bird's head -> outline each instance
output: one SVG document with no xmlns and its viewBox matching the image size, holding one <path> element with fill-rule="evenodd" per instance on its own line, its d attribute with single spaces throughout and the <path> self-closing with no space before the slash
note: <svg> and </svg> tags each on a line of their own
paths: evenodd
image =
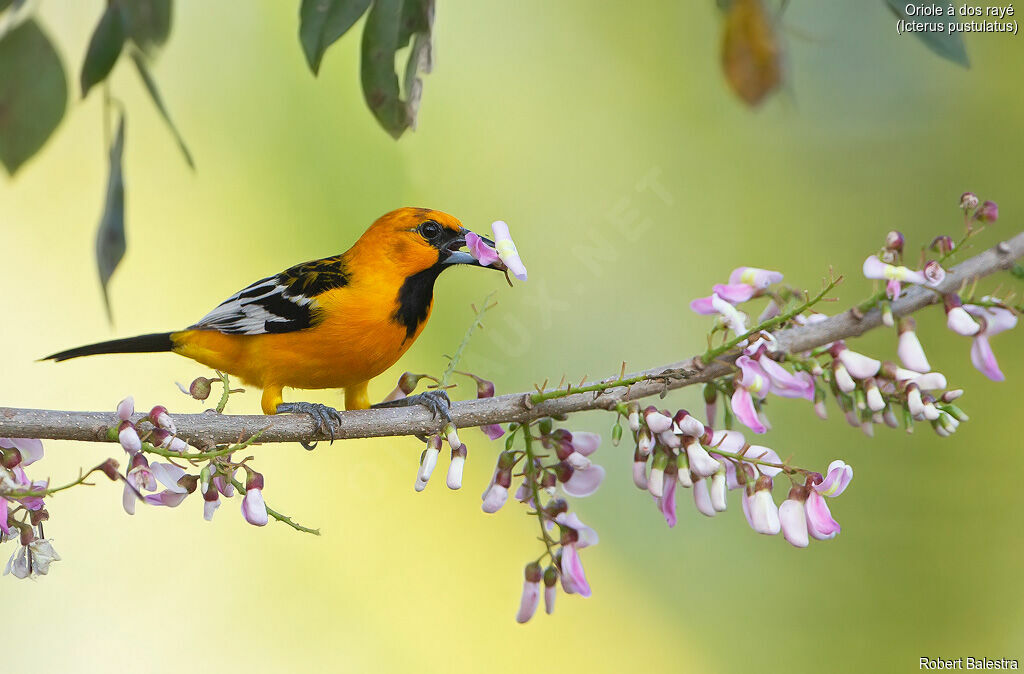
<svg viewBox="0 0 1024 674">
<path fill-rule="evenodd" d="M 483 266 L 467 252 L 461 250 L 466 244 L 465 236 L 468 232 L 456 217 L 440 211 L 421 208 L 406 207 L 387 213 L 377 220 L 363 235 L 355 245 L 352 252 L 387 260 L 390 267 L 406 278 L 428 270 L 434 270 L 438 273 L 444 269 L 459 264 Z M 483 240 L 489 245 L 495 245 L 488 239 Z"/>
</svg>

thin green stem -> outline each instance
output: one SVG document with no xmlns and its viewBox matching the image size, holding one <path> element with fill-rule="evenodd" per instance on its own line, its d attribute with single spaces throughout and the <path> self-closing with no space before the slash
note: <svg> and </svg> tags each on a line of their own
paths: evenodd
<svg viewBox="0 0 1024 674">
<path fill-rule="evenodd" d="M 467 329 L 462 340 L 454 353 L 449 359 L 449 363 L 447 367 L 439 380 L 437 388 L 442 390 L 448 385 L 450 377 L 455 371 L 472 336 L 477 327 L 482 325 L 481 320 L 484 314 L 492 307 L 491 300 L 495 293 L 493 290 L 484 299 L 479 309 L 477 309 L 472 322 Z"/>
<path fill-rule="evenodd" d="M 762 331 L 766 331 L 790 320 L 796 316 L 811 308 L 821 301 L 841 282 L 844 277 L 840 276 L 830 280 L 820 292 L 812 298 L 787 311 L 782 313 L 755 326 L 744 333 L 735 337 L 718 347 L 708 350 L 702 357 L 703 363 L 710 363 L 719 356 L 734 348 L 751 337 Z"/>
<path fill-rule="evenodd" d="M 555 542 L 550 536 L 545 525 L 545 518 L 541 507 L 538 468 L 535 463 L 535 457 L 532 446 L 533 437 L 528 426 L 524 426 L 524 440 L 526 464 L 524 472 L 531 491 L 535 511 L 541 533 L 541 539 L 545 545 L 547 555 L 554 560 L 552 548 Z M 544 557 L 543 553 L 537 562 Z"/>
<path fill-rule="evenodd" d="M 320 535 L 319 529 L 314 529 L 306 527 L 295 522 L 289 517 L 282 514 L 266 505 L 267 514 L 276 520 L 284 523 L 298 531 L 318 536 Z M 240 495 L 244 496 L 246 490 L 244 485 L 234 477 L 229 478 L 231 483 L 236 489 Z"/>
</svg>

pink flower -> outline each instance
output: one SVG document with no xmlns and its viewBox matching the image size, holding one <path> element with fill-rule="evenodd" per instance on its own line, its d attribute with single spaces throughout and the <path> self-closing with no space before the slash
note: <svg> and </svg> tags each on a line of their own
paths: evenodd
<svg viewBox="0 0 1024 674">
<path fill-rule="evenodd" d="M 967 305 L 963 307 L 973 316 L 981 319 L 981 326 L 972 343 L 971 354 L 972 365 L 992 381 L 1003 381 L 1005 377 L 999 367 L 989 342 L 989 338 L 1001 332 L 1014 328 L 1017 323 L 1017 316 L 1009 309 L 1002 307 L 986 307 L 974 305 Z"/>
<path fill-rule="evenodd" d="M 544 595 L 545 611 L 548 615 L 552 614 L 554 610 L 557 593 L 556 585 L 557 581 L 557 572 L 553 567 L 549 567 L 545 570 L 544 577 Z"/>
<path fill-rule="evenodd" d="M 579 497 L 586 497 L 596 492 L 605 477 L 605 469 L 600 465 L 592 464 L 584 468 L 573 468 L 565 464 L 571 472 L 564 481 L 559 475 L 563 490 L 570 496 Z"/>
<path fill-rule="evenodd" d="M 149 419 L 154 426 L 169 431 L 172 435 L 176 433 L 176 427 L 168 412 L 167 408 L 161 405 L 157 405 L 152 408 L 148 416 Z"/>
<path fill-rule="evenodd" d="M 449 489 L 456 490 L 460 489 L 462 485 L 465 461 L 468 453 L 465 443 L 451 450 L 451 458 L 446 478 L 446 484 Z"/>
<path fill-rule="evenodd" d="M 998 217 L 998 207 L 996 203 L 991 201 L 985 201 L 978 209 L 974 215 L 974 219 L 987 223 L 995 222 Z"/>
<path fill-rule="evenodd" d="M 746 284 L 759 290 L 764 291 L 772 284 L 781 282 L 784 278 L 782 273 L 775 271 L 766 270 L 752 267 L 740 267 L 733 270 L 730 275 L 729 280 L 729 284 Z"/>
<path fill-rule="evenodd" d="M 513 455 L 503 451 L 498 457 L 493 475 L 487 487 L 482 495 L 482 508 L 484 512 L 492 514 L 498 511 L 507 500 L 512 477 L 512 467 L 516 464 Z"/>
<path fill-rule="evenodd" d="M 819 483 L 812 485 L 812 489 L 824 496 L 835 497 L 843 493 L 852 479 L 853 475 L 853 468 L 841 460 L 835 460 L 829 464 L 827 473 L 823 480 Z"/>
<path fill-rule="evenodd" d="M 931 368 L 920 342 L 916 334 L 916 322 L 912 317 L 901 318 L 898 326 L 899 334 L 897 353 L 904 366 L 909 369 L 921 372 L 929 372 Z"/>
<path fill-rule="evenodd" d="M 262 493 L 264 482 L 262 474 L 254 471 L 249 474 L 246 484 L 246 490 L 241 507 L 242 514 L 246 521 L 255 526 L 265 526 L 269 520 L 268 513 Z"/>
<path fill-rule="evenodd" d="M 220 493 L 212 481 L 201 488 L 204 501 L 204 520 L 211 521 L 215 512 L 220 505 Z"/>
<path fill-rule="evenodd" d="M 711 456 L 697 440 L 691 438 L 687 440 L 685 450 L 689 466 L 689 470 L 699 477 L 709 477 L 715 474 L 721 467 L 721 463 L 716 459 Z"/>
<path fill-rule="evenodd" d="M 944 306 L 947 317 L 947 327 L 954 332 L 963 336 L 971 336 L 975 335 L 980 331 L 981 327 L 971 316 L 963 306 L 962 301 L 958 294 L 954 293 L 949 293 L 944 296 Z"/>
<path fill-rule="evenodd" d="M 121 445 L 130 455 L 134 455 L 141 451 L 141 440 L 136 429 L 132 423 L 128 421 L 122 421 L 118 429 L 118 438 Z"/>
<path fill-rule="evenodd" d="M 503 221 L 496 221 L 492 223 L 492 230 L 494 234 L 495 245 L 495 249 L 500 259 L 517 278 L 522 281 L 527 281 L 527 271 L 521 260 L 515 244 L 510 235 L 508 225 Z"/>
<path fill-rule="evenodd" d="M 892 265 L 881 261 L 876 255 L 872 255 L 865 260 L 862 267 L 863 274 L 866 278 L 884 280 L 894 280 L 902 282 L 910 282 L 920 284 L 924 284 L 926 281 L 924 274 L 919 271 L 913 271 L 906 267 Z"/>
<path fill-rule="evenodd" d="M 744 491 L 742 503 L 744 513 L 749 524 L 754 531 L 767 535 L 774 535 L 779 533 L 781 527 L 778 509 L 772 498 L 771 490 L 772 480 L 767 477 L 760 477 L 752 491 L 749 486 Z"/>
<path fill-rule="evenodd" d="M 841 530 L 840 525 L 832 518 L 831 513 L 822 495 L 816 491 L 811 490 L 805 503 L 807 527 L 811 536 L 818 540 L 828 540 L 835 537 Z"/>
<path fill-rule="evenodd" d="M 847 348 L 843 342 L 836 342 L 832 348 L 832 355 L 839 360 L 851 376 L 857 379 L 864 379 L 876 375 L 879 371 L 881 367 L 881 362 Z"/>
<path fill-rule="evenodd" d="M 482 240 L 480 236 L 473 232 L 468 232 L 465 238 L 467 246 L 471 255 L 484 266 L 490 266 L 499 259 L 497 251 Z"/>
<path fill-rule="evenodd" d="M 644 490 L 648 490 L 648 482 L 646 472 L 646 458 L 640 452 L 638 448 L 634 453 L 633 472 L 633 482 L 638 489 Z"/>
<path fill-rule="evenodd" d="M 719 510 L 713 504 L 709 487 L 710 479 L 696 479 L 693 483 L 693 496 L 695 505 L 698 511 L 706 516 L 711 517 L 715 516 Z"/>
<path fill-rule="evenodd" d="M 783 502 L 779 508 L 779 516 L 781 529 L 785 540 L 796 547 L 807 547 L 809 543 L 808 528 L 805 505 L 806 495 L 806 488 L 794 487 L 790 492 L 789 498 Z M 798 491 L 803 488 L 803 492 Z"/>
<path fill-rule="evenodd" d="M 132 458 L 131 467 L 127 474 L 123 491 L 122 504 L 125 512 L 132 516 L 135 512 L 136 500 L 140 497 L 143 490 L 154 492 L 158 487 L 158 483 L 149 466 L 148 460 L 141 454 L 137 454 Z"/>
<path fill-rule="evenodd" d="M 577 593 L 584 597 L 589 597 L 592 593 L 579 556 L 576 544 L 562 545 L 562 551 L 560 563 L 563 589 L 568 593 Z"/>
<path fill-rule="evenodd" d="M 128 396 L 117 404 L 117 416 L 122 421 L 129 421 L 134 412 L 134 400 L 132 396 Z"/>
<path fill-rule="evenodd" d="M 753 399 L 754 394 L 761 400 L 765 397 L 770 387 L 769 377 L 759 365 L 747 356 L 742 356 L 735 361 L 741 371 L 739 377 L 734 377 L 735 390 L 731 399 L 731 406 L 737 418 L 756 433 L 764 433 L 767 429 L 758 416 Z"/>
<path fill-rule="evenodd" d="M 766 354 L 762 354 L 757 360 L 763 371 L 770 379 L 771 384 L 770 392 L 783 398 L 804 398 L 813 403 L 815 392 L 814 380 L 808 372 L 791 373 L 775 361 L 770 358 Z"/>
<path fill-rule="evenodd" d="M 185 471 L 178 466 L 168 463 L 157 462 L 151 465 L 150 470 L 160 483 L 167 488 L 156 494 L 148 494 L 144 496 L 145 502 L 150 505 L 172 507 L 179 505 L 188 495 L 188 490 L 183 486 L 179 484 L 180 479 L 185 476 Z"/>
<path fill-rule="evenodd" d="M 657 500 L 657 504 L 669 527 L 674 527 L 677 522 L 676 503 L 676 490 L 678 482 L 673 475 L 673 479 L 666 480 L 664 486 L 662 496 Z"/>
<path fill-rule="evenodd" d="M 522 623 L 528 622 L 534 614 L 539 604 L 540 596 L 540 582 L 542 578 L 542 572 L 539 564 L 534 562 L 526 566 L 524 574 L 524 580 L 519 609 L 516 618 L 517 622 Z"/>
</svg>

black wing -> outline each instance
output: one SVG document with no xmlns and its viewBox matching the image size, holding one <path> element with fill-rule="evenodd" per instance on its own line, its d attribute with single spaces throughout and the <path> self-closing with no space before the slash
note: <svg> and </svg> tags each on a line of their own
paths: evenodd
<svg viewBox="0 0 1024 674">
<path fill-rule="evenodd" d="M 251 335 L 290 332 L 309 328 L 321 321 L 316 298 L 324 292 L 346 286 L 350 279 L 343 257 L 339 255 L 294 266 L 274 276 L 268 277 L 254 283 L 228 298 L 192 327 L 198 329 L 216 330 L 223 333 Z"/>
</svg>

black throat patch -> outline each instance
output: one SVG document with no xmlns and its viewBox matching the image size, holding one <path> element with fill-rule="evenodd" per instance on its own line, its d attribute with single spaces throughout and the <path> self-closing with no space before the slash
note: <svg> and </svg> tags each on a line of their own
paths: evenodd
<svg viewBox="0 0 1024 674">
<path fill-rule="evenodd" d="M 399 290 L 397 299 L 398 307 L 392 319 L 406 328 L 406 340 L 412 338 L 419 327 L 427 318 L 432 300 L 433 286 L 438 276 L 444 268 L 440 263 L 406 278 Z"/>
</svg>

